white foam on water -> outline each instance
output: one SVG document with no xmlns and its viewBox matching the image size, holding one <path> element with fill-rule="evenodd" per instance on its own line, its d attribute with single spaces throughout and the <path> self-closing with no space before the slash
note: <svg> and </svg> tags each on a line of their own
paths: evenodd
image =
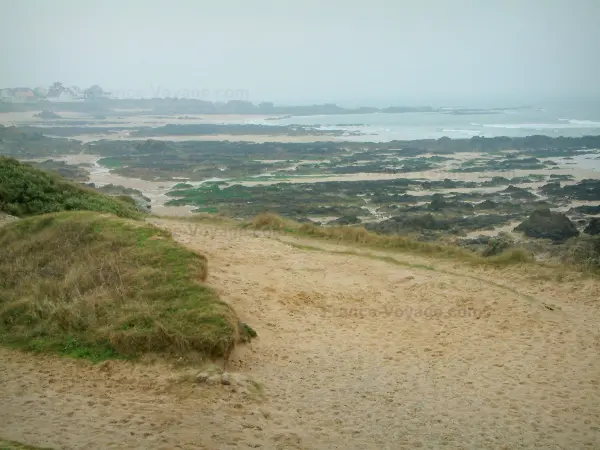
<svg viewBox="0 0 600 450">
<path fill-rule="evenodd" d="M 476 124 L 479 126 L 490 128 L 514 129 L 533 130 L 563 129 L 580 128 L 600 128 L 600 122 L 588 120 L 562 119 L 559 119 L 560 123 L 531 123 L 509 124 Z M 470 125 L 476 125 L 475 123 Z"/>
<path fill-rule="evenodd" d="M 441 130 L 442 132 L 455 133 L 471 135 L 478 135 L 482 132 L 477 130 L 457 129 L 443 129 Z"/>
<path fill-rule="evenodd" d="M 600 128 L 600 122 L 596 121 L 586 120 L 580 120 L 572 119 L 567 121 L 570 122 L 568 123 L 575 125 L 580 125 L 586 128 L 590 127 L 591 128 Z"/>
</svg>

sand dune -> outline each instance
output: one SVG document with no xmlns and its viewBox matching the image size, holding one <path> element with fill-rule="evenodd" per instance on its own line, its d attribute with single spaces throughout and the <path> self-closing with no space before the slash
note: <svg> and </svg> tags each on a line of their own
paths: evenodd
<svg viewBox="0 0 600 450">
<path fill-rule="evenodd" d="M 338 253 L 357 250 L 319 241 L 264 235 L 207 225 L 152 219 L 185 245 L 202 250 L 209 258 L 209 283 L 257 330 L 260 338 L 235 352 L 230 369 L 265 389 L 263 396 L 236 383 L 227 386 L 192 383 L 183 376 L 190 370 L 154 363 L 142 366 L 117 361 L 94 367 L 82 362 L 37 357 L 0 349 L 0 436 L 30 444 L 60 448 L 220 449 L 247 448 L 282 449 L 383 449 L 446 448 L 458 449 L 541 448 L 598 448 L 600 441 L 600 406 L 599 313 L 600 281 L 573 276 L 557 281 L 550 277 L 533 278 L 521 269 L 481 270 L 415 256 L 372 252 L 364 256 Z"/>
</svg>

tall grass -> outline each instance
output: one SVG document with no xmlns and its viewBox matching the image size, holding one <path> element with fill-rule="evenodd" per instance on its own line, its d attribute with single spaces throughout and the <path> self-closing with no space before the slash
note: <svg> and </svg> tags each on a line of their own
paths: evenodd
<svg viewBox="0 0 600 450">
<path fill-rule="evenodd" d="M 78 211 L 35 216 L 0 227 L 0 341 L 36 350 L 49 350 L 98 360 L 110 357 L 133 357 L 146 353 L 180 354 L 194 352 L 216 356 L 227 355 L 239 337 L 239 329 L 236 314 L 212 289 L 202 283 L 207 277 L 207 258 L 176 244 L 166 232 L 144 223 L 91 212 Z"/>
<path fill-rule="evenodd" d="M 400 235 L 381 235 L 371 232 L 360 226 L 348 226 L 322 227 L 311 224 L 302 224 L 282 218 L 276 214 L 266 213 L 258 216 L 246 223 L 245 227 L 255 229 L 262 229 L 293 233 L 298 235 L 327 240 L 338 243 L 357 244 L 380 249 L 387 249 L 457 260 L 475 265 L 502 266 L 512 264 L 521 264 L 533 262 L 533 255 L 521 249 L 510 249 L 492 257 L 485 258 L 470 251 L 449 243 L 442 243 L 420 242 Z"/>
</svg>

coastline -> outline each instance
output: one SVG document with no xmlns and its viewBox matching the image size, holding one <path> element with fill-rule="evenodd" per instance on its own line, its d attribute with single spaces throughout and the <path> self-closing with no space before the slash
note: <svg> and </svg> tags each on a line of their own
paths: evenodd
<svg viewBox="0 0 600 450">
<path fill-rule="evenodd" d="M 51 159 L 73 165 L 82 164 L 89 175 L 89 182 L 100 186 L 111 184 L 137 189 L 150 199 L 153 214 L 167 216 L 191 216 L 196 206 L 166 206 L 165 203 L 175 198 L 166 195 L 175 185 L 186 180 L 168 181 L 151 181 L 114 174 L 109 168 L 102 166 L 97 162 L 103 157 L 93 154 L 78 154 L 32 159 L 29 160 L 41 162 Z M 490 180 L 494 177 L 524 177 L 530 175 L 549 175 L 549 170 L 524 170 L 462 173 L 450 172 L 442 169 L 394 174 L 370 173 L 361 173 L 344 175 L 318 176 L 293 176 L 268 180 L 249 181 L 245 180 L 223 180 L 228 186 L 235 185 L 250 186 L 271 185 L 281 183 L 317 183 L 324 182 L 389 180 L 407 178 L 431 181 L 437 181 L 445 179 L 480 182 Z M 407 195 L 421 196 L 437 194 L 464 193 L 492 193 L 502 191 L 506 186 L 495 186 L 491 187 L 467 188 L 454 188 L 430 190 L 406 190 Z M 550 172 L 557 175 L 573 175 L 573 180 L 561 181 L 563 185 L 575 184 L 586 178 L 600 178 L 600 174 L 592 170 L 567 166 Z M 554 209 L 563 212 L 574 206 L 597 205 L 598 201 L 574 201 Z M 536 190 L 548 182 L 546 181 L 524 183 L 514 183 L 516 187 Z M 481 232 L 485 235 L 494 235 L 501 231 L 505 231 L 506 225 L 490 231 Z M 456 160 L 466 160 L 482 155 L 478 153 L 472 153 L 462 156 Z M 372 221 L 381 221 L 381 217 L 374 216 Z M 194 186 L 203 182 L 194 182 Z"/>
</svg>

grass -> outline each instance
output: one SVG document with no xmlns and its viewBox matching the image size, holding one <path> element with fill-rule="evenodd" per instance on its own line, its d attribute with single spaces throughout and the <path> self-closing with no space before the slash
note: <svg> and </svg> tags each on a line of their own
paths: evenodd
<svg viewBox="0 0 600 450">
<path fill-rule="evenodd" d="M 400 251 L 455 260 L 474 265 L 503 267 L 509 265 L 533 263 L 534 259 L 532 254 L 522 249 L 510 249 L 492 257 L 485 258 L 470 251 L 448 243 L 442 243 L 420 242 L 400 235 L 380 235 L 367 231 L 364 227 L 356 226 L 321 227 L 310 224 L 300 224 L 273 214 L 263 214 L 242 225 L 247 228 L 269 230 L 332 241 L 338 243 L 357 244 L 376 249 Z"/>
<path fill-rule="evenodd" d="M 98 361 L 111 358 L 134 358 L 145 353 L 181 355 L 190 352 L 213 356 L 226 356 L 246 329 L 241 327 L 233 310 L 210 288 L 202 283 L 207 277 L 207 261 L 205 257 L 186 249 L 173 241 L 168 233 L 151 225 L 110 215 L 84 211 L 76 211 L 37 216 L 16 221 L 0 229 L 0 342 L 35 351 L 48 351 Z"/>
<path fill-rule="evenodd" d="M 13 441 L 7 440 L 0 438 L 0 450 L 53 450 L 49 448 L 43 448 L 31 446 L 23 444 Z"/>
<path fill-rule="evenodd" d="M 138 218 L 142 216 L 137 210 L 134 203 L 124 201 L 113 197 L 107 196 L 93 190 L 68 181 L 56 174 L 46 172 L 12 158 L 0 156 L 0 210 L 12 215 L 21 217 L 62 211 L 83 210 L 111 213 L 121 217 L 132 218 Z"/>
</svg>

